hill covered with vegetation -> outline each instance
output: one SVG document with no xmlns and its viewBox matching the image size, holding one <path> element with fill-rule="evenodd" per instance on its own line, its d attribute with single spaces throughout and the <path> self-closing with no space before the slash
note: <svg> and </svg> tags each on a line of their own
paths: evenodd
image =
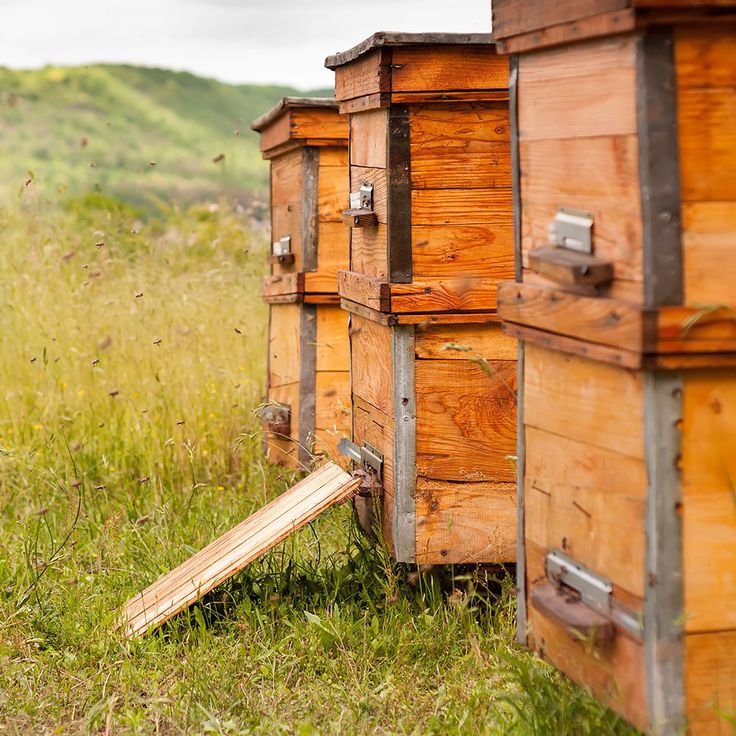
<svg viewBox="0 0 736 736">
<path fill-rule="evenodd" d="M 0 198 L 16 195 L 20 189 L 34 187 L 50 195 L 77 198 L 95 193 L 146 208 L 158 202 L 188 203 L 210 199 L 225 194 L 244 202 L 267 187 L 267 167 L 259 154 L 257 136 L 250 129 L 250 122 L 286 95 L 305 94 L 288 87 L 253 85 L 231 85 L 185 73 L 125 65 L 95 65 L 82 67 L 50 67 L 34 70 L 0 70 Z M 315 94 L 330 94 L 325 89 Z"/>
</svg>

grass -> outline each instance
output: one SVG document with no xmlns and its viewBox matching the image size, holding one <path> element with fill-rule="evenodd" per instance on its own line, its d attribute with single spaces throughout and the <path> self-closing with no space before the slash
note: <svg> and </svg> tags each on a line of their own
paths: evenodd
<svg viewBox="0 0 736 736">
<path fill-rule="evenodd" d="M 411 576 L 357 534 L 348 507 L 333 509 L 151 637 L 127 643 L 113 630 L 118 609 L 129 597 L 286 488 L 294 478 L 264 464 L 253 412 L 263 393 L 266 314 L 258 293 L 267 240 L 242 212 L 222 204 L 169 212 L 166 220 L 141 222 L 125 207 L 101 198 L 64 212 L 27 190 L 15 206 L 0 210 L 0 383 L 0 733 L 124 734 L 626 734 L 632 732 L 586 694 L 512 643 L 514 606 L 511 581 L 499 580 L 494 596 L 482 595 L 473 580 L 454 579 L 451 574 Z"/>
</svg>

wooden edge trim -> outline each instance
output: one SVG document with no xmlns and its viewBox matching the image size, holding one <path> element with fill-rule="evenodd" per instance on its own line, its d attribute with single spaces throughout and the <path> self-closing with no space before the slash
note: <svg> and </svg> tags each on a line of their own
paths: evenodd
<svg viewBox="0 0 736 736">
<path fill-rule="evenodd" d="M 414 92 L 408 91 L 392 92 L 390 98 L 391 104 L 443 103 L 472 102 L 505 102 L 509 100 L 509 89 L 498 88 L 500 89 L 476 90 L 450 90 L 441 92 L 419 91 Z"/>
<path fill-rule="evenodd" d="M 304 272 L 296 272 L 287 274 L 279 274 L 263 278 L 262 289 L 263 300 L 267 303 L 289 303 L 302 301 L 304 292 Z"/>
<path fill-rule="evenodd" d="M 594 360 L 630 369 L 640 369 L 643 364 L 644 356 L 640 353 L 597 344 L 551 333 L 546 331 L 522 326 L 504 321 L 502 328 L 505 333 L 518 339 L 551 349 L 588 358 Z"/>
<path fill-rule="evenodd" d="M 674 56 L 674 36 L 671 28 L 652 27 L 647 29 L 637 41 L 637 123 L 639 146 L 639 168 L 643 233 L 644 300 L 647 307 L 682 304 L 684 299 L 679 154 L 676 66 Z"/>
<path fill-rule="evenodd" d="M 352 314 L 365 318 L 383 325 L 392 325 L 396 324 L 396 319 L 394 315 L 383 313 L 372 309 L 362 304 L 343 298 L 339 301 L 342 309 Z"/>
<path fill-rule="evenodd" d="M 627 8 L 605 13 L 520 34 L 497 41 L 498 53 L 511 54 L 527 52 L 533 50 L 571 43 L 583 40 L 633 31 L 637 26 L 636 13 L 633 8 Z"/>
<path fill-rule="evenodd" d="M 338 105 L 337 101 L 333 98 L 315 97 L 282 97 L 280 101 L 269 110 L 251 122 L 251 129 L 257 132 L 260 132 L 276 120 L 286 110 L 295 108 L 318 109 L 328 109 L 333 110 L 337 109 Z"/>
<path fill-rule="evenodd" d="M 343 270 L 338 270 L 338 293 L 340 297 L 359 303 L 382 312 L 391 312 L 391 298 L 390 285 L 382 279 L 368 276 L 358 272 Z"/>
<path fill-rule="evenodd" d="M 394 283 L 412 283 L 412 237 L 410 128 L 409 109 L 407 105 L 391 105 L 388 113 L 387 142 L 387 224 L 388 262 L 388 281 Z"/>
<path fill-rule="evenodd" d="M 302 268 L 306 271 L 316 271 L 318 262 L 318 185 L 320 150 L 316 148 L 307 146 L 302 149 L 302 193 L 301 221 L 302 253 Z"/>
<path fill-rule="evenodd" d="M 338 305 L 340 302 L 340 296 L 332 291 L 331 293 L 305 293 L 303 296 L 303 303 L 310 305 Z"/>
<path fill-rule="evenodd" d="M 316 364 L 317 320 L 316 305 L 305 305 L 301 308 L 300 319 L 300 363 L 299 367 L 300 383 L 299 389 L 300 395 L 298 413 L 298 459 L 303 468 L 310 468 L 313 461 L 311 447 L 314 439 L 316 410 L 315 398 L 316 392 Z"/>
<path fill-rule="evenodd" d="M 685 731 L 684 640 L 684 598 L 682 552 L 682 516 L 680 512 L 682 494 L 680 469 L 683 380 L 678 372 L 651 371 L 644 375 L 644 413 L 645 451 L 648 481 L 646 515 L 645 590 L 644 613 L 644 653 L 647 701 L 650 731 L 655 734 L 681 733 Z"/>
<path fill-rule="evenodd" d="M 397 326 L 392 327 L 391 334 L 392 370 L 393 375 L 394 443 L 393 463 L 394 497 L 392 525 L 392 533 L 395 558 L 398 562 L 413 563 L 416 559 L 416 401 L 415 374 L 415 329 L 413 325 Z"/>
</svg>

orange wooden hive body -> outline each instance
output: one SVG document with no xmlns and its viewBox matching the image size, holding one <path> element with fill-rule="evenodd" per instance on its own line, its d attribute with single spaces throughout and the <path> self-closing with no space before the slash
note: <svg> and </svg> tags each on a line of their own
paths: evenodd
<svg viewBox="0 0 736 736">
<path fill-rule="evenodd" d="M 736 706 L 736 364 L 736 2 L 541 1 L 494 0 L 494 31 L 511 60 L 517 280 L 499 287 L 499 310 L 508 333 L 521 339 L 519 456 L 520 460 L 519 637 L 641 729 L 657 733 L 731 734 Z"/>
<path fill-rule="evenodd" d="M 287 467 L 305 469 L 311 464 L 313 454 L 326 453 L 334 457 L 337 440 L 349 426 L 350 393 L 347 320 L 339 306 L 337 294 L 337 271 L 348 263 L 348 243 L 340 212 L 348 182 L 347 143 L 347 120 L 339 114 L 335 100 L 315 98 L 286 98 L 251 125 L 260 134 L 263 157 L 270 160 L 271 227 L 273 246 L 269 259 L 272 274 L 264 280 L 263 297 L 270 305 L 268 348 L 267 402 L 263 410 L 268 458 Z"/>
<path fill-rule="evenodd" d="M 427 564 L 512 562 L 515 557 L 515 407 L 516 344 L 502 333 L 496 311 L 496 282 L 513 275 L 512 212 L 509 144 L 508 59 L 498 56 L 488 35 L 378 33 L 351 50 L 328 58 L 326 65 L 336 71 L 336 97 L 350 120 L 350 202 L 346 196 L 344 218 L 350 233 L 350 266 L 339 273 L 339 292 L 350 319 L 354 450 L 382 455 L 382 533 L 397 560 Z"/>
</svg>

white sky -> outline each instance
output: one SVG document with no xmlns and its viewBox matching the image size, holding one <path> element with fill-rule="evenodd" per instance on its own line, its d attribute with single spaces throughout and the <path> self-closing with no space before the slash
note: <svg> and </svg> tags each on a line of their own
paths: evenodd
<svg viewBox="0 0 736 736">
<path fill-rule="evenodd" d="M 183 70 L 231 82 L 283 83 L 305 88 L 332 86 L 335 75 L 322 67 L 328 54 L 348 49 L 377 30 L 400 31 L 490 32 L 490 0 L 274 0 L 0 0 L 0 65 L 23 68 L 52 64 L 73 65 L 98 62 L 124 62 Z"/>
</svg>

